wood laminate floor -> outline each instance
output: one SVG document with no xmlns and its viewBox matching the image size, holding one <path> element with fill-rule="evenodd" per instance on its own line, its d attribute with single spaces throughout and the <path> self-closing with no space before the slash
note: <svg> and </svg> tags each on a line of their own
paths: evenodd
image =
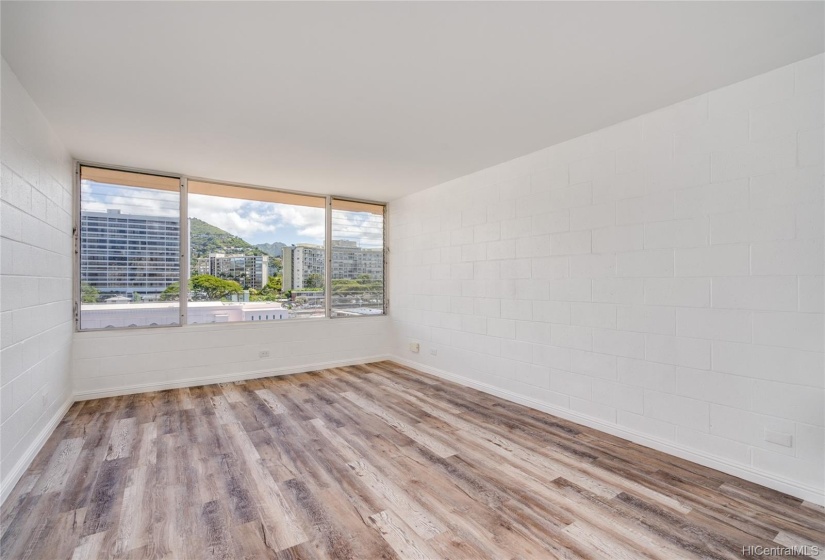
<svg viewBox="0 0 825 560">
<path fill-rule="evenodd" d="M 825 514 L 818 506 L 539 412 L 387 362 L 296 375 L 79 402 L 72 407 L 2 507 L 0 558 L 41 560 L 115 558 L 129 559 L 426 558 L 743 558 L 743 547 L 822 546 Z"/>
</svg>

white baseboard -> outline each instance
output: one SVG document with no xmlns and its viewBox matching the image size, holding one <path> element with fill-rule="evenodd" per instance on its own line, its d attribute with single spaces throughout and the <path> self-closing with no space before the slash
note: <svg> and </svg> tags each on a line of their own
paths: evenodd
<svg viewBox="0 0 825 560">
<path fill-rule="evenodd" d="M 347 360 L 324 362 L 295 366 L 289 366 L 281 368 L 258 370 L 230 374 L 179 379 L 156 383 L 139 384 L 98 390 L 75 392 L 74 399 L 78 401 L 164 390 L 254 379 L 264 377 L 288 375 L 332 368 L 363 364 L 392 359 L 390 355 L 377 355 L 373 356 Z"/>
<path fill-rule="evenodd" d="M 674 442 L 664 440 L 615 424 L 610 423 L 541 401 L 462 376 L 402 358 L 394 355 L 391 360 L 408 367 L 523 405 L 630 441 L 746 480 L 821 505 L 825 505 L 825 497 L 822 490 L 746 465 L 731 462 L 725 459 L 710 455 L 704 452 L 686 447 Z"/>
<path fill-rule="evenodd" d="M 12 491 L 52 433 L 74 402 L 74 398 L 71 395 L 60 407 L 49 420 L 29 446 L 23 455 L 17 462 L 6 477 L 2 481 L 2 485 L 0 485 L 0 504 L 3 504 Z"/>
</svg>

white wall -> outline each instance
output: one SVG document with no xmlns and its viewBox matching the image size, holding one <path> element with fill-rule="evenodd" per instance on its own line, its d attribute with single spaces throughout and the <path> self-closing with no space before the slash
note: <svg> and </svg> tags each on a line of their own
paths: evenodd
<svg viewBox="0 0 825 560">
<path fill-rule="evenodd" d="M 784 490 L 821 503 L 825 468 L 823 457 L 823 59 L 821 55 L 401 199 L 390 204 L 391 298 L 397 336 L 395 354 L 410 363 L 464 382 Z M 766 429 L 792 436 L 791 448 L 765 441 Z M 421 354 L 409 352 L 408 342 L 421 341 Z"/>
<path fill-rule="evenodd" d="M 70 371 L 72 327 L 71 320 L 71 235 L 72 165 L 71 158 L 4 60 L 0 79 L 2 121 L 0 125 L 0 157 L 2 164 L 0 199 L 0 256 L 2 263 L 0 282 L 0 423 L 2 494 L 4 499 L 65 410 L 72 393 Z"/>
<path fill-rule="evenodd" d="M 390 322 L 387 317 L 329 320 L 301 320 L 252 324 L 202 325 L 173 328 L 74 333 L 72 317 L 72 159 L 4 60 L 2 66 L 2 212 L 0 256 L 2 260 L 0 327 L 1 346 L 0 423 L 2 491 L 0 502 L 6 497 L 74 398 L 86 398 L 308 370 L 385 358 L 390 350 Z M 259 358 L 259 351 L 269 351 L 269 358 Z"/>
<path fill-rule="evenodd" d="M 74 360 L 73 377 L 76 396 L 80 399 L 183 386 L 188 386 L 261 376 L 292 373 L 387 358 L 391 347 L 389 317 L 376 317 L 333 319 L 306 319 L 145 329 L 81 332 L 74 335 Z M 270 352 L 268 358 L 259 358 L 260 351 Z"/>
</svg>

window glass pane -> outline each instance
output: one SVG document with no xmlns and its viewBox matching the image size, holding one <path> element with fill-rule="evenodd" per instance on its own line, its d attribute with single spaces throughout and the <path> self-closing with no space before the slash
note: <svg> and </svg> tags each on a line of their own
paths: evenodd
<svg viewBox="0 0 825 560">
<path fill-rule="evenodd" d="M 186 307 L 189 324 L 246 321 L 273 321 L 304 317 L 321 317 L 325 316 L 324 281 L 325 198 L 199 181 L 188 181 L 189 246 L 189 301 Z"/>
<path fill-rule="evenodd" d="M 380 315 L 384 313 L 384 206 L 333 199 L 332 204 L 332 287 L 331 312 L 333 317 Z"/>
<path fill-rule="evenodd" d="M 170 287 L 178 285 L 180 269 L 180 179 L 82 166 L 81 171 L 80 215 L 80 329 L 92 329 L 179 325 L 179 302 L 162 297 Z"/>
</svg>

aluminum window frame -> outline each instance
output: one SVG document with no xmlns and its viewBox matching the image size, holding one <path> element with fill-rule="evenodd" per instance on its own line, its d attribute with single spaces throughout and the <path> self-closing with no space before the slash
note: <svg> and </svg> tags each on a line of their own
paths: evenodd
<svg viewBox="0 0 825 560">
<path fill-rule="evenodd" d="M 327 317 L 334 319 L 351 319 L 360 317 L 347 316 L 343 315 L 337 316 L 332 316 L 332 217 L 332 204 L 333 200 L 377 205 L 383 207 L 382 243 L 383 263 L 382 270 L 383 300 L 382 311 L 381 315 L 366 315 L 361 317 L 383 317 L 388 315 L 389 309 L 388 270 L 388 258 L 389 254 L 388 243 L 388 204 L 362 199 L 332 195 L 328 197 L 327 218 L 328 247 L 325 272 L 326 289 Z"/>
<path fill-rule="evenodd" d="M 189 246 L 188 181 L 214 183 L 230 187 L 248 188 L 325 199 L 325 232 L 324 317 L 293 318 L 288 321 L 315 321 L 335 319 L 358 319 L 387 316 L 389 311 L 388 282 L 388 203 L 378 201 L 333 195 L 329 195 L 220 180 L 184 174 L 82 160 L 74 160 L 72 209 L 73 227 L 72 235 L 73 249 L 73 320 L 75 332 L 94 333 L 114 331 L 118 332 L 148 329 L 184 328 L 195 328 L 247 324 L 252 322 L 238 321 L 231 323 L 206 323 L 188 324 L 188 284 L 190 272 Z M 180 251 L 179 264 L 179 325 L 150 325 L 131 327 L 81 328 L 81 276 L 80 272 L 81 256 L 81 167 L 90 167 L 108 170 L 128 172 L 177 179 L 180 185 L 179 218 Z M 332 199 L 343 201 L 377 205 L 383 207 L 383 313 L 379 315 L 351 316 L 332 316 Z"/>
</svg>

